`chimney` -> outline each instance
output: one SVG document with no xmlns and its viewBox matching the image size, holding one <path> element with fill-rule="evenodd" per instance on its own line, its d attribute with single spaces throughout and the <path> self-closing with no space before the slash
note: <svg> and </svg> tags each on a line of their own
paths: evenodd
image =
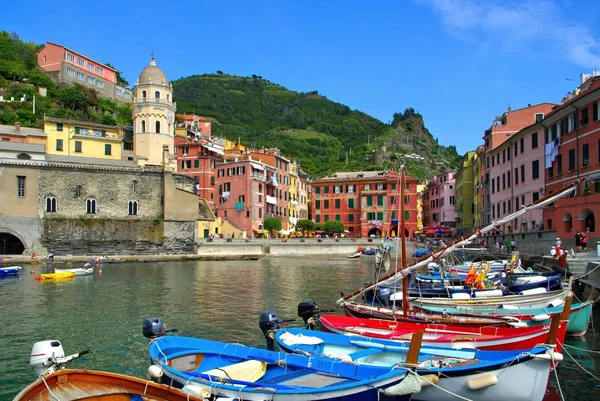
<svg viewBox="0 0 600 401">
<path fill-rule="evenodd" d="M 15 122 L 15 133 L 18 135 L 20 135 L 21 131 L 20 130 L 20 124 L 19 122 Z"/>
</svg>

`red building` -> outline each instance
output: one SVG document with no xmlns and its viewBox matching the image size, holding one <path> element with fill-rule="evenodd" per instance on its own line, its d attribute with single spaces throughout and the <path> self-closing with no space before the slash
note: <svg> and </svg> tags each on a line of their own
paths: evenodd
<svg viewBox="0 0 600 401">
<path fill-rule="evenodd" d="M 339 172 L 312 182 L 312 217 L 316 223 L 321 223 L 331 220 L 338 220 L 343 223 L 350 236 L 361 237 L 368 237 L 373 235 L 394 237 L 398 236 L 398 226 L 400 222 L 400 178 L 398 173 L 382 171 L 370 171 L 366 172 Z M 411 236 L 417 228 L 417 179 L 407 177 L 404 198 L 405 209 L 404 222 L 407 236 Z"/>
<path fill-rule="evenodd" d="M 185 122 L 176 127 L 175 132 L 174 145 L 175 143 L 174 155 L 177 161 L 177 172 L 196 179 L 196 191 L 200 197 L 207 201 L 210 207 L 214 209 L 217 196 L 215 194 L 215 164 L 223 162 L 224 151 L 222 146 L 212 141 L 210 134 L 210 123 L 200 117 L 193 115 L 182 115 L 189 118 L 183 119 Z M 206 127 L 201 121 L 208 122 Z M 194 124 L 195 121 L 200 124 Z"/>
<path fill-rule="evenodd" d="M 560 191 L 563 187 L 579 178 L 586 178 L 585 182 L 580 184 L 574 196 L 561 199 L 544 209 L 544 229 L 555 230 L 560 238 L 572 239 L 577 231 L 584 232 L 589 236 L 589 244 L 595 243 L 598 238 L 595 232 L 595 216 L 600 214 L 600 78 L 584 73 L 581 80 L 581 85 L 558 106 L 541 122 L 546 127 L 545 138 L 545 174 L 546 182 L 545 191 L 546 195 Z"/>
<path fill-rule="evenodd" d="M 242 161 L 227 162 L 216 165 L 216 177 L 215 182 L 217 189 L 218 199 L 215 205 L 215 214 L 239 229 L 246 231 L 248 237 L 251 237 L 253 232 L 262 230 L 262 223 L 265 216 L 265 208 L 267 195 L 267 166 L 257 161 L 251 160 L 240 160 Z"/>
<path fill-rule="evenodd" d="M 289 178 L 290 160 L 281 155 L 279 149 L 274 148 L 257 151 L 250 151 L 248 155 L 253 159 L 261 162 L 265 164 L 267 169 L 267 182 L 266 193 L 267 197 L 266 212 L 266 217 L 277 217 L 281 218 L 283 230 L 290 230 L 293 225 L 289 221 L 289 204 L 291 200 L 289 193 L 290 177 Z"/>
</svg>

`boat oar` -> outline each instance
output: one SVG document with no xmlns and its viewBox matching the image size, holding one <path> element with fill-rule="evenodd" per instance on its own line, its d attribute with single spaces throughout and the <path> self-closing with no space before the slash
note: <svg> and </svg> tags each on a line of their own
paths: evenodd
<svg viewBox="0 0 600 401">
<path fill-rule="evenodd" d="M 419 356 L 424 332 L 420 331 L 413 334 L 411 340 L 410 347 L 407 354 L 406 360 L 406 364 L 410 366 L 416 366 Z"/>
</svg>

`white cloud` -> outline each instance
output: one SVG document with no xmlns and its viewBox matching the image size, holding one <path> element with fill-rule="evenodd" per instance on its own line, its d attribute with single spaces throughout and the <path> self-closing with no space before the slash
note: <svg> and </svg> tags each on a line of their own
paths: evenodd
<svg viewBox="0 0 600 401">
<path fill-rule="evenodd" d="M 477 41 L 495 43 L 505 50 L 525 49 L 529 51 L 542 50 L 553 50 L 559 58 L 565 58 L 578 65 L 588 68 L 600 66 L 600 44 L 588 27 L 582 25 L 569 16 L 551 0 L 526 0 L 519 2 L 507 3 L 506 1 L 490 0 L 479 1 L 473 0 L 418 0 L 419 3 L 427 5 L 436 11 L 453 34 L 465 39 L 466 34 L 474 35 Z"/>
</svg>

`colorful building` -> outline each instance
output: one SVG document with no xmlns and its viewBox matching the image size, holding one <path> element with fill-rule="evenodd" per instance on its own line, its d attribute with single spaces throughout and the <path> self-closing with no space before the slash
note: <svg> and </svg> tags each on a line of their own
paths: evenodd
<svg viewBox="0 0 600 401">
<path fill-rule="evenodd" d="M 475 151 L 469 151 L 463 156 L 461 164 L 455 175 L 455 179 L 456 187 L 455 191 L 456 195 L 456 223 L 457 227 L 461 227 L 467 231 L 471 231 L 474 227 L 474 214 L 475 210 L 474 199 L 474 184 L 473 186 L 474 179 Z"/>
<path fill-rule="evenodd" d="M 117 71 L 113 68 L 98 62 L 76 51 L 54 43 L 47 42 L 45 46 L 39 51 L 37 55 L 38 64 L 56 83 L 77 83 L 95 89 L 101 96 L 111 98 L 122 101 L 130 102 L 132 98 L 132 92 L 130 89 L 117 85 Z"/>
<path fill-rule="evenodd" d="M 311 182 L 312 191 L 312 218 L 317 223 L 323 223 L 329 220 L 337 220 L 343 223 L 349 236 L 359 237 L 382 236 L 397 237 L 399 224 L 403 221 L 407 236 L 411 236 L 417 228 L 417 180 L 407 177 L 404 198 L 405 215 L 400 217 L 400 178 L 398 173 L 383 171 L 367 171 L 365 172 L 338 172 L 326 177 Z"/>
<path fill-rule="evenodd" d="M 277 148 L 271 148 L 258 151 L 250 151 L 246 152 L 248 156 L 265 164 L 267 172 L 266 195 L 267 200 L 266 209 L 266 213 L 267 217 L 277 217 L 281 218 L 283 230 L 290 231 L 293 225 L 289 221 L 289 189 L 290 181 L 289 172 L 291 161 L 283 156 Z"/>
<path fill-rule="evenodd" d="M 260 234 L 263 229 L 262 222 L 266 214 L 268 176 L 266 172 L 267 168 L 265 164 L 255 160 L 239 160 L 241 161 L 227 162 L 215 165 L 215 169 L 217 173 L 215 182 L 218 193 L 218 200 L 215 206 L 215 215 L 240 230 L 240 236 L 245 235 Z"/>
<path fill-rule="evenodd" d="M 544 191 L 544 176 L 543 172 L 544 154 L 541 138 L 544 131 L 544 120 L 533 123 L 514 134 L 507 140 L 487 154 L 486 166 L 490 180 L 489 184 L 491 219 L 494 221 L 514 212 L 524 205 L 527 205 L 539 199 Z M 521 233 L 536 229 L 543 219 L 543 210 L 528 211 L 527 213 L 518 219 L 500 226 L 499 229 L 504 233 Z"/>
<path fill-rule="evenodd" d="M 47 142 L 47 136 L 44 130 L 37 128 L 21 127 L 19 123 L 17 122 L 13 125 L 0 125 L 0 141 L 5 142 L 17 142 L 29 144 L 36 144 L 46 146 Z"/>
<path fill-rule="evenodd" d="M 474 228 L 481 227 L 490 223 L 485 220 L 486 212 L 486 204 L 489 203 L 487 187 L 485 162 L 486 158 L 485 153 L 485 145 L 479 145 L 475 153 L 473 167 L 473 174 L 474 182 L 473 180 L 474 208 Z"/>
<path fill-rule="evenodd" d="M 423 197 L 425 192 L 426 186 L 426 182 L 420 180 L 417 184 L 417 221 L 416 226 L 418 231 L 424 227 L 423 217 L 424 215 L 424 205 L 425 205 Z"/>
<path fill-rule="evenodd" d="M 600 215 L 600 78 L 592 74 L 582 74 L 581 85 L 546 117 L 542 123 L 545 128 L 544 136 L 545 158 L 546 196 L 559 191 L 565 186 L 578 179 L 585 178 L 585 182 L 581 183 L 572 197 L 565 197 L 555 202 L 544 210 L 544 229 L 556 231 L 558 237 L 572 239 L 577 231 L 586 233 L 589 238 L 588 248 L 597 241 L 595 216 Z"/>
<path fill-rule="evenodd" d="M 48 117 L 44 117 L 44 131 L 47 137 L 47 141 L 46 152 L 51 155 L 72 156 L 116 160 L 122 160 L 122 132 L 119 127 L 100 124 Z"/>
<path fill-rule="evenodd" d="M 434 225 L 443 225 L 449 227 L 456 227 L 456 201 L 454 172 L 449 171 L 444 173 L 439 174 L 433 177 L 429 182 L 426 189 L 427 195 L 426 197 L 429 203 L 428 214 L 427 223 L 424 222 L 425 226 Z"/>
</svg>

